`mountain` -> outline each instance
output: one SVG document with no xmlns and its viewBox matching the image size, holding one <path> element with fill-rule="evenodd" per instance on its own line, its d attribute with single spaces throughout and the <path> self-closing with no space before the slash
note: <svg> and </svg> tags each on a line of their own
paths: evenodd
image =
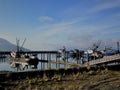
<svg viewBox="0 0 120 90">
<path fill-rule="evenodd" d="M 16 45 L 13 44 L 7 40 L 6 40 L 2 38 L 0 38 L 0 51 L 16 51 Z M 23 48 L 22 49 L 22 50 L 26 50 L 25 51 L 29 49 Z"/>
</svg>

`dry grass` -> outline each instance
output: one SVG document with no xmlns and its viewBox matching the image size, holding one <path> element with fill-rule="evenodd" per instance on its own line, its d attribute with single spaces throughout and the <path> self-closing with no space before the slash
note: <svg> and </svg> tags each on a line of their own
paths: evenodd
<svg viewBox="0 0 120 90">
<path fill-rule="evenodd" d="M 36 77 L 31 79 L 27 78 L 23 80 L 11 81 L 11 83 L 8 82 L 10 81 L 2 82 L 0 84 L 0 88 L 12 90 L 120 90 L 120 71 L 110 71 L 106 69 L 102 71 L 97 70 L 99 71 L 92 71 L 80 73 L 79 72 L 75 74 L 75 73 L 70 74 L 72 75 L 67 75 L 63 76 L 58 74 L 56 74 L 52 77 L 48 77 L 45 73 L 43 77 L 43 78 Z"/>
</svg>

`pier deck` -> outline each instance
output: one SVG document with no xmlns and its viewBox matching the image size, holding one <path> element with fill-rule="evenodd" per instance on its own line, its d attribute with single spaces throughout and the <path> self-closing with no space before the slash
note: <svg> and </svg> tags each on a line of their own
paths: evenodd
<svg viewBox="0 0 120 90">
<path fill-rule="evenodd" d="M 116 55 L 109 56 L 105 56 L 102 58 L 93 60 L 88 62 L 84 64 L 84 66 L 91 65 L 89 66 L 94 65 L 106 64 L 114 62 L 120 62 L 120 54 L 114 54 Z"/>
<path fill-rule="evenodd" d="M 69 55 L 68 51 L 66 51 L 65 56 L 65 60 L 60 60 L 60 57 L 57 56 L 59 56 L 59 52 L 57 51 L 26 51 L 22 52 L 18 52 L 21 54 L 26 54 L 24 53 L 31 54 L 38 54 L 40 57 L 38 61 L 39 62 L 41 63 L 41 67 L 43 66 L 44 68 L 46 64 L 44 63 L 47 63 L 47 67 L 51 67 L 51 64 L 56 64 L 56 68 L 60 67 L 60 65 L 64 65 L 66 68 L 66 66 L 69 67 L 69 65 L 73 65 L 71 64 L 78 66 L 84 67 L 89 65 L 90 66 L 96 65 L 107 64 L 105 65 L 112 63 L 119 63 L 120 61 L 120 53 L 118 54 L 117 54 L 110 56 L 105 56 L 102 58 L 89 61 L 83 64 L 78 63 L 74 62 L 74 63 L 70 61 L 69 61 L 68 57 L 69 59 L 68 55 L 69 57 L 68 53 Z M 15 63 L 19 64 L 18 63 L 23 65 L 24 66 L 29 64 L 25 61 L 23 60 L 17 60 L 13 62 Z M 0 52 L 0 55 L 10 55 L 11 52 L 5 51 L 7 52 Z M 79 60 L 80 62 L 80 59 Z"/>
</svg>

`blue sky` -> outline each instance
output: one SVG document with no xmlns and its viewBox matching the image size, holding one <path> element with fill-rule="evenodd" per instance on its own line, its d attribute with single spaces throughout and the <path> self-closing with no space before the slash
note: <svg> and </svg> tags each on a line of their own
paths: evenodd
<svg viewBox="0 0 120 90">
<path fill-rule="evenodd" d="M 13 43 L 15 43 L 16 37 L 20 39 L 22 44 L 22 42 L 26 37 L 27 39 L 25 46 L 26 47 L 33 50 L 55 50 L 62 47 L 62 46 L 66 46 L 68 49 L 73 48 L 80 48 L 78 49 L 89 47 L 94 42 L 98 40 L 102 40 L 102 42 L 111 43 L 113 43 L 117 41 L 120 41 L 120 0 L 0 0 L 0 37 L 8 40 L 12 42 Z"/>
</svg>

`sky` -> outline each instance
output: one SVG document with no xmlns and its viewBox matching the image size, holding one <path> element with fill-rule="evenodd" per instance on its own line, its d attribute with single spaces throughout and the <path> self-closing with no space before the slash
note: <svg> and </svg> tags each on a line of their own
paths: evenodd
<svg viewBox="0 0 120 90">
<path fill-rule="evenodd" d="M 25 38 L 27 39 L 25 44 L 24 47 L 25 47 L 32 50 L 55 50 L 60 48 L 64 46 L 69 49 L 77 48 L 80 49 L 89 47 L 95 42 L 99 40 L 108 44 L 113 43 L 120 41 L 120 0 L 0 0 L 0 38 L 3 38 L 15 44 L 16 42 L 16 38 L 19 38 L 21 45 Z"/>
</svg>

